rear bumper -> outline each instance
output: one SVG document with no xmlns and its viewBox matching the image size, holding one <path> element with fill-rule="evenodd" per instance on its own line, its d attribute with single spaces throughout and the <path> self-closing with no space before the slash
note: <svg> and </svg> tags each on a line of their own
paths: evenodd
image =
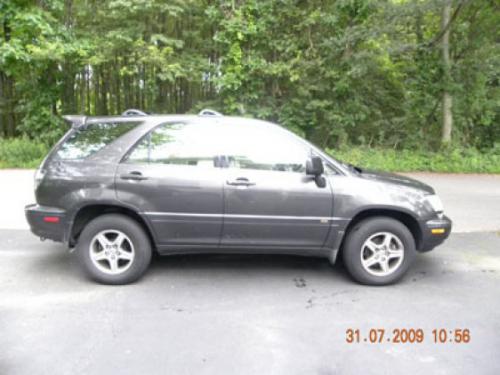
<svg viewBox="0 0 500 375">
<path fill-rule="evenodd" d="M 424 222 L 420 223 L 421 230 L 422 234 L 422 241 L 419 247 L 419 251 L 425 252 L 433 249 L 440 244 L 446 240 L 449 236 L 451 232 L 452 226 L 452 221 L 448 217 L 443 215 L 443 217 L 438 219 L 434 219 Z"/>
<path fill-rule="evenodd" d="M 44 239 L 50 239 L 59 242 L 65 242 L 66 212 L 63 210 L 58 208 L 42 206 L 35 204 L 25 206 L 25 214 L 32 233 Z"/>
</svg>

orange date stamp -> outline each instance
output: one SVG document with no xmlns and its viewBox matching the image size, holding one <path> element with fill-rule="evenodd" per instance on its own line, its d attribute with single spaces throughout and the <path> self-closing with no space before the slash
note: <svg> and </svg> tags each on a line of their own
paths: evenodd
<svg viewBox="0 0 500 375">
<path fill-rule="evenodd" d="M 348 328 L 345 333 L 345 341 L 349 344 L 358 344 L 362 343 L 375 344 L 391 343 L 398 344 L 420 344 L 425 342 L 429 342 L 437 344 L 468 344 L 471 340 L 471 334 L 469 329 L 465 328 L 445 329 L 447 328 L 435 328 L 427 332 L 421 328 L 397 328 L 393 329 L 377 328 L 371 328 L 367 330 L 363 330 L 355 328 Z"/>
</svg>

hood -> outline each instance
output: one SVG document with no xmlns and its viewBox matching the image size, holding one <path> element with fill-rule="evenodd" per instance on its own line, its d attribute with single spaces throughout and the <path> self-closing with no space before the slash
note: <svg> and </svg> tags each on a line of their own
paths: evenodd
<svg viewBox="0 0 500 375">
<path fill-rule="evenodd" d="M 388 183 L 405 186 L 416 189 L 425 191 L 430 194 L 434 194 L 435 193 L 434 189 L 430 186 L 422 182 L 412 178 L 392 173 L 368 170 L 364 170 L 358 175 L 362 178 L 373 180 L 385 183 Z"/>
</svg>

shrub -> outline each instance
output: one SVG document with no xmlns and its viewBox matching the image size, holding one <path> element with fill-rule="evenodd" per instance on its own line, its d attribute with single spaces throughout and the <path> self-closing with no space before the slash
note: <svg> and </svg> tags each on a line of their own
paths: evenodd
<svg viewBox="0 0 500 375">
<path fill-rule="evenodd" d="M 49 148 L 46 144 L 24 138 L 18 138 L 16 139 L 0 139 L 0 168 L 34 168 L 38 166 L 48 152 Z"/>
<path fill-rule="evenodd" d="M 333 156 L 343 161 L 368 169 L 375 169 L 400 172 L 422 171 L 437 172 L 462 173 L 500 173 L 500 153 L 497 148 L 489 150 L 488 152 L 481 152 L 473 148 L 461 149 L 450 149 L 437 152 L 433 152 L 421 150 L 401 150 L 358 147 L 345 147 L 339 150 L 326 150 Z"/>
</svg>

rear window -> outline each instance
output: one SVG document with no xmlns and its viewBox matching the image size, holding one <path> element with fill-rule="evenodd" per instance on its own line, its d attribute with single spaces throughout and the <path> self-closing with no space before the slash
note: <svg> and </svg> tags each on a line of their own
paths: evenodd
<svg viewBox="0 0 500 375">
<path fill-rule="evenodd" d="M 118 122 L 114 123 L 100 123 L 90 124 L 83 128 L 75 130 L 71 134 L 63 143 L 56 152 L 56 157 L 60 159 L 85 159 L 119 138 L 137 126 L 140 122 Z"/>
</svg>

